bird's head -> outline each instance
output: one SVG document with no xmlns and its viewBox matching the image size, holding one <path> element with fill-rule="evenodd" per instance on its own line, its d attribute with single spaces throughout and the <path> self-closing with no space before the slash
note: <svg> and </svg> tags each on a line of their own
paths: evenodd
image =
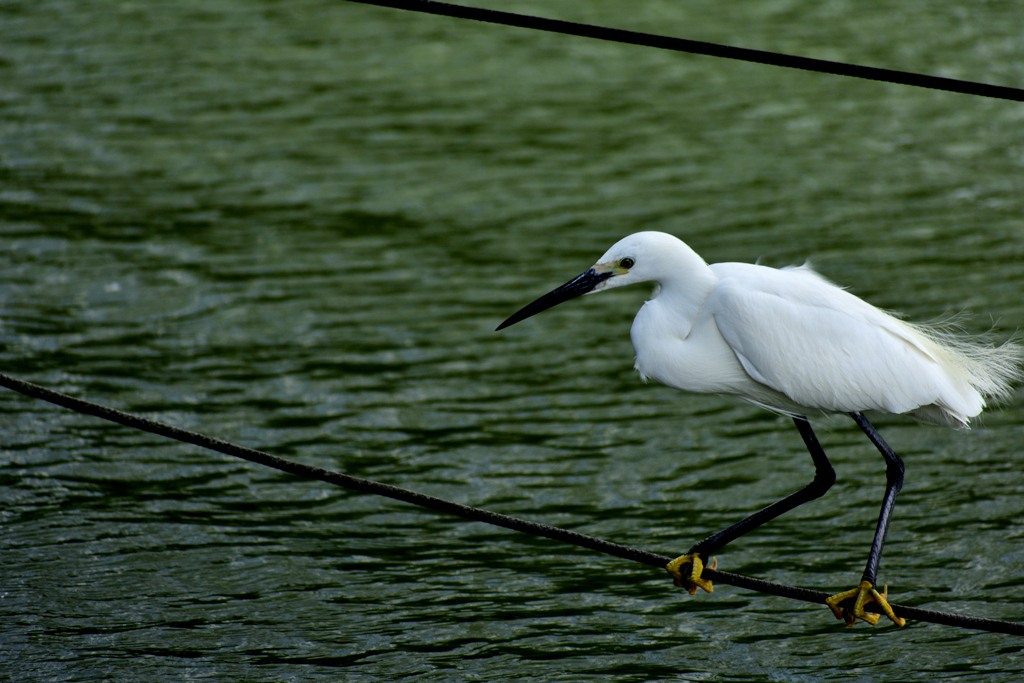
<svg viewBox="0 0 1024 683">
<path fill-rule="evenodd" d="M 669 256 L 681 246 L 690 251 L 682 242 L 673 236 L 658 232 L 639 232 L 624 238 L 611 247 L 593 266 L 572 280 L 525 306 L 503 322 L 496 329 L 501 330 L 547 309 L 582 295 L 636 283 L 657 281 L 670 263 Z"/>
</svg>

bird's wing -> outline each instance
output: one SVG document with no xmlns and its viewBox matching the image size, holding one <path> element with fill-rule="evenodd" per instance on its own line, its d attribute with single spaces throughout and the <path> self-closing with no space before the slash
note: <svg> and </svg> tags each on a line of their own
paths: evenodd
<svg viewBox="0 0 1024 683">
<path fill-rule="evenodd" d="M 713 316 L 720 332 L 752 379 L 771 387 L 802 406 L 825 411 L 846 412 L 872 409 L 901 414 L 934 403 L 948 387 L 948 382 L 926 347 L 915 340 L 910 327 L 835 286 L 805 267 L 750 275 L 721 278 L 705 304 L 707 313 Z"/>
</svg>

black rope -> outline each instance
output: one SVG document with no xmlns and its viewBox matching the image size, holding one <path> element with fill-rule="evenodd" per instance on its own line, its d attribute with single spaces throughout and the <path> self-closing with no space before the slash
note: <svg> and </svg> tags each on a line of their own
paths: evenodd
<svg viewBox="0 0 1024 683">
<path fill-rule="evenodd" d="M 0 373 L 0 385 L 24 395 L 129 427 L 250 461 L 303 477 L 322 481 L 356 491 L 383 496 L 444 513 L 570 544 L 663 569 L 672 558 L 625 546 L 575 532 L 445 500 L 382 483 L 355 477 L 290 460 L 79 399 Z M 904 618 L 964 628 L 1024 636 L 1024 624 L 934 611 L 890 603 L 896 615 Z M 715 582 L 749 590 L 812 603 L 825 604 L 828 593 L 783 585 L 727 572 L 705 568 L 701 576 Z"/>
<path fill-rule="evenodd" d="M 1024 89 L 838 62 L 646 33 L 591 25 L 495 10 L 463 6 L 429 0 L 349 0 L 360 3 L 551 32 L 622 43 L 711 56 L 879 81 L 1015 101 L 1024 101 Z"/>
</svg>

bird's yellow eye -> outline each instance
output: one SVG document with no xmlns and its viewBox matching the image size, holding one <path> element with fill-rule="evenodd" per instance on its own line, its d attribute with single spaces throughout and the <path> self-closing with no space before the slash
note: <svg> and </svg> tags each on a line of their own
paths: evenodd
<svg viewBox="0 0 1024 683">
<path fill-rule="evenodd" d="M 635 262 L 633 258 L 626 257 L 620 260 L 619 265 L 623 268 L 628 269 L 634 266 Z"/>
</svg>

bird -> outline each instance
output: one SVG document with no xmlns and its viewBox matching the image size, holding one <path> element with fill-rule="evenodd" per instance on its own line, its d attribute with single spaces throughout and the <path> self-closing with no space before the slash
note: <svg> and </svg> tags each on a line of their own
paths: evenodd
<svg viewBox="0 0 1024 683">
<path fill-rule="evenodd" d="M 865 411 L 906 415 L 922 423 L 965 430 L 991 401 L 1005 400 L 1021 377 L 1021 348 L 1013 338 L 999 346 L 940 324 L 914 324 L 872 305 L 818 274 L 809 264 L 779 268 L 747 263 L 707 263 L 681 239 L 663 232 L 645 231 L 618 240 L 590 269 L 515 312 L 497 327 L 501 330 L 570 299 L 632 284 L 653 283 L 653 293 L 636 314 L 630 333 L 639 376 L 685 392 L 731 396 L 793 419 L 816 467 L 813 480 L 798 491 L 705 538 L 665 566 L 677 585 L 696 595 L 698 587 L 711 593 L 712 583 L 701 576 L 712 555 L 732 541 L 784 513 L 825 494 L 837 477 L 809 422 L 809 415 L 849 414 L 886 461 L 886 490 L 864 573 L 857 587 L 831 595 L 825 602 L 836 617 L 851 627 L 859 618 L 875 626 L 881 613 L 900 626 L 904 625 L 887 601 L 887 589 L 876 590 L 879 562 L 897 496 L 903 485 L 904 463 L 864 415 Z"/>
</svg>

